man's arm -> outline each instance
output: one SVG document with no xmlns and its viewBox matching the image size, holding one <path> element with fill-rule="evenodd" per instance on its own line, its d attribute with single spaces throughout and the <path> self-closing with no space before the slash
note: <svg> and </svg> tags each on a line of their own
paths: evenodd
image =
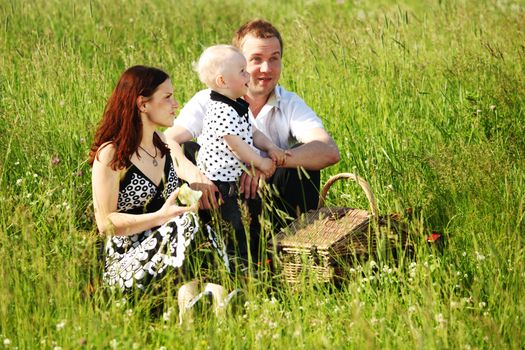
<svg viewBox="0 0 525 350">
<path fill-rule="evenodd" d="M 301 139 L 304 144 L 292 149 L 286 151 L 292 155 L 286 158 L 286 163 L 281 167 L 292 168 L 303 167 L 308 170 L 320 170 L 336 163 L 340 160 L 339 149 L 329 134 L 322 128 L 314 128 L 303 133 Z M 264 175 L 255 169 L 249 173 L 242 173 L 240 184 L 241 192 L 247 198 L 255 198 L 259 185 L 260 179 L 265 179 Z"/>
<path fill-rule="evenodd" d="M 168 144 L 169 146 L 170 142 L 175 142 L 180 145 L 181 144 L 185 142 L 189 141 L 193 139 L 193 136 L 191 132 L 182 126 L 176 124 L 171 127 L 165 130 L 164 134 L 168 140 Z"/>
<path fill-rule="evenodd" d="M 169 141 L 177 142 L 179 144 L 192 140 L 194 138 L 199 136 L 202 130 L 203 119 L 206 113 L 206 107 L 209 100 L 210 92 L 209 88 L 198 92 L 190 99 L 180 111 L 179 114 L 174 122 L 173 126 L 165 130 L 164 134 Z"/>
<path fill-rule="evenodd" d="M 313 129 L 303 132 L 301 136 L 301 141 L 303 144 L 295 148 L 289 150 L 292 156 L 287 158 L 283 167 L 290 168 L 302 167 L 308 170 L 320 170 L 324 168 L 337 163 L 340 159 L 339 149 L 329 134 L 322 128 L 313 128 Z"/>
</svg>

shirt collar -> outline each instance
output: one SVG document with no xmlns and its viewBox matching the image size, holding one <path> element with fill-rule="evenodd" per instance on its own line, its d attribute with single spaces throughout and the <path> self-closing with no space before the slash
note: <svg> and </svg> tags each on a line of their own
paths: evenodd
<svg viewBox="0 0 525 350">
<path fill-rule="evenodd" d="M 235 109 L 235 110 L 239 115 L 240 116 L 244 116 L 248 114 L 249 106 L 249 104 L 244 100 L 240 98 L 233 100 L 228 97 L 221 94 L 211 89 L 210 98 L 213 101 L 217 101 L 225 103 Z"/>
<path fill-rule="evenodd" d="M 274 107 L 279 107 L 279 103 L 281 99 L 281 94 L 279 89 L 279 85 L 274 88 L 274 90 L 270 95 L 266 103 L 266 105 L 268 105 Z"/>
</svg>

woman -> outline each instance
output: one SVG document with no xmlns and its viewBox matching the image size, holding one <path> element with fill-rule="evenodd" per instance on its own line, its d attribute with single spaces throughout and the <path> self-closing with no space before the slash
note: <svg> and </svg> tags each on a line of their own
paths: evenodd
<svg viewBox="0 0 525 350">
<path fill-rule="evenodd" d="M 186 250 L 199 228 L 196 212 L 199 205 L 189 207 L 179 206 L 176 202 L 179 182 L 171 156 L 162 133 L 155 129 L 172 126 L 178 104 L 173 97 L 173 89 L 168 75 L 159 69 L 142 66 L 134 66 L 125 71 L 119 80 L 107 104 L 90 152 L 89 161 L 92 166 L 92 186 L 96 221 L 99 231 L 107 236 L 105 269 L 103 279 L 109 286 L 116 286 L 125 291 L 134 288 L 145 289 L 152 280 L 162 277 L 170 270 L 181 268 L 186 262 Z"/>
</svg>

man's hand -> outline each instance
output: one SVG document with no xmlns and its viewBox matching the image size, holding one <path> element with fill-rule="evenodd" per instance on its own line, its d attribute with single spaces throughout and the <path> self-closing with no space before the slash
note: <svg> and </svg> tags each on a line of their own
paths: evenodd
<svg viewBox="0 0 525 350">
<path fill-rule="evenodd" d="M 219 191 L 215 184 L 202 174 L 198 180 L 194 181 L 189 184 L 193 190 L 201 191 L 202 195 L 199 202 L 199 209 L 215 209 L 219 206 L 217 198 L 223 199 Z"/>
<path fill-rule="evenodd" d="M 258 170 L 254 168 L 250 168 L 247 172 L 243 172 L 241 176 L 240 183 L 239 188 L 240 186 L 240 192 L 244 194 L 245 199 L 255 199 L 256 197 L 260 182 L 267 180 L 264 174 Z"/>
</svg>

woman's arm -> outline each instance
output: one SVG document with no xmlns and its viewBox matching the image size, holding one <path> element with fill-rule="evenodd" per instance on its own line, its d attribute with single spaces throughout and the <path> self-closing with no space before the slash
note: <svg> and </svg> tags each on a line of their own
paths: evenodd
<svg viewBox="0 0 525 350">
<path fill-rule="evenodd" d="M 121 171 L 111 169 L 109 165 L 114 156 L 114 147 L 110 144 L 102 145 L 93 164 L 92 175 L 92 181 L 93 199 L 96 221 L 100 233 L 111 235 L 121 235 L 126 236 L 138 233 L 156 226 L 160 226 L 170 219 L 187 211 L 197 209 L 192 207 L 181 207 L 176 205 L 177 190 L 168 198 L 162 208 L 155 212 L 144 214 L 133 214 L 117 213 L 117 206 L 120 176 Z"/>
</svg>

